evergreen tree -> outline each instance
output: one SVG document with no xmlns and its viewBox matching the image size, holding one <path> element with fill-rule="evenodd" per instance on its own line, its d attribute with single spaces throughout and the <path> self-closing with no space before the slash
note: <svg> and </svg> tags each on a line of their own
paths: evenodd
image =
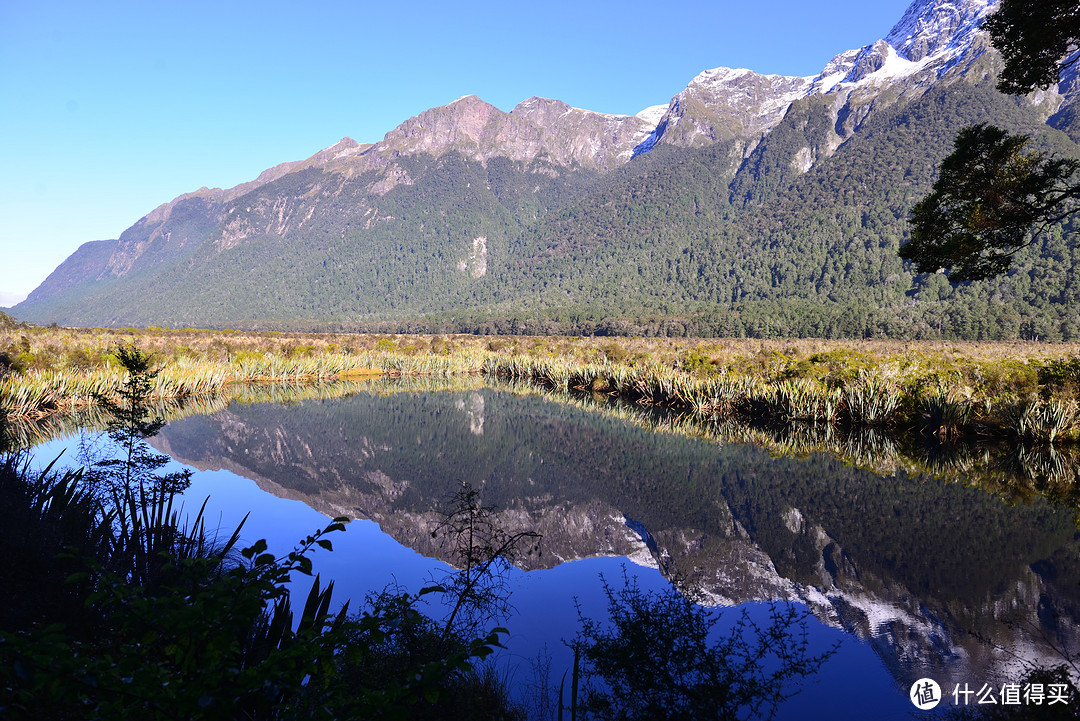
<svg viewBox="0 0 1080 721">
<path fill-rule="evenodd" d="M 1041 153 L 1023 153 L 1030 138 L 992 126 L 976 125 L 964 129 L 958 136 L 953 153 L 943 161 L 941 174 L 931 193 L 916 205 L 911 215 L 911 241 L 900 250 L 900 257 L 913 261 L 922 273 L 950 267 L 949 278 L 955 283 L 1001 275 L 1010 268 L 1013 256 L 1058 222 L 1079 211 L 1080 187 L 1074 177 L 1080 162 Z M 984 25 L 1006 62 L 997 86 L 1003 93 L 1020 94 L 1057 84 L 1062 67 L 1074 64 L 1079 56 L 1074 54 L 1062 61 L 1080 40 L 1080 4 L 1072 0 L 1004 0 Z"/>
</svg>

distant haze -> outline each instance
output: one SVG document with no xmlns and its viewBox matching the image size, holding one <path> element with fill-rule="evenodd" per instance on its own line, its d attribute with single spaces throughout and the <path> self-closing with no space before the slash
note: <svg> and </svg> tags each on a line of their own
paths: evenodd
<svg viewBox="0 0 1080 721">
<path fill-rule="evenodd" d="M 0 308 L 8 308 L 20 302 L 26 298 L 29 292 L 16 293 L 0 291 Z"/>
</svg>

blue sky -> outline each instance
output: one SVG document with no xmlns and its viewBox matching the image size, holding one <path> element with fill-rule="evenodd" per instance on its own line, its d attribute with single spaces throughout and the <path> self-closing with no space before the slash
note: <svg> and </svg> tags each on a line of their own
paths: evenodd
<svg viewBox="0 0 1080 721">
<path fill-rule="evenodd" d="M 0 307 L 29 292 L 84 241 L 113 238 L 159 204 L 202 186 L 229 187 L 256 177 L 263 169 L 284 161 L 305 158 L 345 136 L 371 143 L 412 115 L 472 93 L 505 110 L 535 94 L 597 111 L 630 114 L 672 98 L 701 70 L 720 66 L 745 67 L 764 73 L 812 76 L 836 53 L 881 39 L 902 16 L 910 0 L 717 0 L 708 3 L 598 2 L 557 0 L 546 4 L 495 2 L 468 3 L 256 2 L 65 2 L 0 0 L 0 303 Z"/>
</svg>

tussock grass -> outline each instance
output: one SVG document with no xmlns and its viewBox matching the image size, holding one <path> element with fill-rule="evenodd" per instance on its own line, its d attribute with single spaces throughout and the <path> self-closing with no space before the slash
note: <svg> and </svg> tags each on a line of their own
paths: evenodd
<svg viewBox="0 0 1080 721">
<path fill-rule="evenodd" d="M 1033 443 L 1072 443 L 1080 434 L 1080 344 L 916 342 L 869 340 L 865 341 L 626 338 L 552 338 L 443 335 L 369 335 L 144 329 L 81 329 L 16 327 L 0 330 L 0 412 L 7 418 L 40 418 L 59 411 L 72 412 L 114 394 L 122 377 L 109 353 L 120 343 L 134 343 L 152 354 L 161 371 L 153 386 L 155 399 L 184 399 L 219 394 L 233 396 L 233 385 L 252 383 L 309 384 L 364 376 L 446 378 L 475 375 L 524 381 L 564 393 L 583 392 L 608 394 L 638 404 L 748 422 L 825 424 L 847 430 L 874 427 L 951 439 L 987 435 L 1016 438 Z"/>
</svg>

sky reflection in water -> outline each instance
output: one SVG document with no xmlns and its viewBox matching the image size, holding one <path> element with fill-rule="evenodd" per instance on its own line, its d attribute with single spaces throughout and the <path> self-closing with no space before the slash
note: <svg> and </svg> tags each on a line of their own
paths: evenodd
<svg viewBox="0 0 1080 721">
<path fill-rule="evenodd" d="M 845 504 L 846 498 L 825 498 L 800 478 L 792 487 L 785 478 L 799 461 L 773 461 L 764 454 L 685 439 L 660 438 L 641 429 L 619 430 L 622 425 L 549 402 L 488 391 L 477 393 L 396 394 L 390 398 L 362 395 L 330 401 L 307 401 L 291 406 L 264 404 L 233 407 L 214 416 L 188 418 L 169 425 L 162 439 L 203 468 L 233 467 L 243 472 L 247 457 L 266 456 L 250 465 L 279 484 L 288 476 L 320 475 L 297 460 L 295 449 L 306 446 L 318 463 L 331 464 L 338 480 L 361 476 L 369 466 L 354 453 L 361 438 L 382 453 L 385 472 L 397 478 L 416 478 L 415 486 L 424 486 L 423 473 L 457 476 L 474 465 L 485 478 L 508 477 L 524 466 L 539 495 L 565 492 L 568 507 L 596 497 L 635 517 L 648 515 L 651 505 L 662 506 L 652 518 L 650 532 L 676 522 L 689 529 L 717 519 L 699 500 L 683 506 L 667 497 L 657 504 L 635 476 L 637 465 L 650 466 L 642 475 L 657 474 L 656 458 L 669 454 L 676 485 L 707 499 L 726 489 L 744 490 L 750 499 L 784 496 L 759 508 L 740 498 L 716 501 L 748 528 L 755 545 L 807 582 L 798 544 L 788 560 L 767 527 L 789 505 L 818 520 L 842 542 L 847 529 L 873 525 L 867 510 L 849 506 L 850 521 L 830 516 L 832 503 Z M 500 658 L 512 682 L 521 689 L 532 681 L 532 665 L 541 651 L 549 654 L 554 685 L 570 665 L 571 654 L 562 641 L 572 639 L 579 627 L 575 598 L 586 615 L 602 618 L 605 608 L 600 574 L 618 586 L 625 568 L 645 591 L 666 588 L 669 582 L 654 568 L 637 565 L 621 557 L 586 557 L 543 570 L 510 572 L 514 616 L 505 623 L 511 632 Z M 841 640 L 841 649 L 799 695 L 781 709 L 780 719 L 812 718 L 825 713 L 832 718 L 906 718 L 913 710 L 905 689 L 868 642 L 809 618 L 813 654 Z M 184 499 L 192 512 L 208 497 L 206 518 L 227 536 L 246 513 L 251 513 L 242 534 L 245 545 L 266 537 L 272 553 L 285 554 L 306 535 L 328 524 L 328 517 L 299 501 L 276 497 L 260 489 L 254 481 L 228 470 L 198 470 Z M 336 600 L 353 599 L 352 609 L 368 594 L 394 583 L 413 593 L 449 568 L 399 543 L 372 521 L 358 519 L 333 536 L 334 553 L 317 550 L 312 560 L 324 580 L 334 579 Z M 851 480 L 852 469 L 834 471 L 828 462 L 825 470 L 838 473 L 861 495 L 886 494 L 883 508 L 910 513 L 921 524 L 921 511 L 900 510 L 912 506 L 912 492 L 929 487 L 932 506 L 971 489 L 947 490 L 901 480 Z M 596 459 L 580 457 L 567 435 L 585 437 L 582 448 L 594 448 L 624 485 L 587 487 L 584 478 L 601 468 Z M 874 537 L 846 534 L 854 564 L 878 574 L 891 563 L 865 555 Z M 38 446 L 38 460 L 51 459 L 64 446 L 68 463 L 75 460 L 77 437 Z M 756 619 L 766 616 L 767 604 L 743 604 Z M 281 460 L 256 445 L 274 437 Z M 391 517 L 402 509 L 403 496 L 378 512 Z M 345 446 L 319 445 L 340 428 Z M 781 483 L 753 490 L 763 474 L 776 476 Z M 508 497 L 521 493 L 522 479 L 509 479 Z M 435 494 L 430 480 L 414 506 Z M 679 522 L 680 507 L 700 515 Z M 301 479 L 299 495 L 317 493 Z M 909 568 L 896 577 L 912 585 Z M 932 527 L 912 529 L 912 534 L 934 533 Z M 224 426 L 232 433 L 227 455 Z M 752 458 L 749 469 L 740 466 L 745 456 Z M 931 564 L 930 573 L 948 573 Z M 310 581 L 297 583 L 304 594 Z M 973 502 L 982 509 L 981 494 Z M 732 622 L 738 611 L 728 610 Z"/>
</svg>

